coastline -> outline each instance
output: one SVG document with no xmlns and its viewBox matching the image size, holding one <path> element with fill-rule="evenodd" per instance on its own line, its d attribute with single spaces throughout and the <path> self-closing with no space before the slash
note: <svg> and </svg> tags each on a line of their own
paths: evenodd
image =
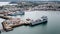
<svg viewBox="0 0 60 34">
<path fill-rule="evenodd" d="M 0 6 L 7 5 L 11 2 L 0 2 Z"/>
</svg>

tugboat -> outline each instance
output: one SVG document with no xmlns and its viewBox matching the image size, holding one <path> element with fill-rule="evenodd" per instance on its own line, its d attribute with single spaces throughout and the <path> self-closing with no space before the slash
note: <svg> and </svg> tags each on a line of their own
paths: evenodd
<svg viewBox="0 0 60 34">
<path fill-rule="evenodd" d="M 40 19 L 36 19 L 38 20 L 32 21 L 30 22 L 30 26 L 38 25 L 39 24 L 46 23 L 48 18 L 46 17 L 48 16 L 42 16 L 42 18 L 41 16 L 42 20 Z"/>
</svg>

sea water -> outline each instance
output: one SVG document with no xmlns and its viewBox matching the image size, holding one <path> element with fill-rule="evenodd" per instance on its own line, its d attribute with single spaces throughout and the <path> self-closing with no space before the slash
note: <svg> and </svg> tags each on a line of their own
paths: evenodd
<svg viewBox="0 0 60 34">
<path fill-rule="evenodd" d="M 24 21 L 27 17 L 28 18 L 35 20 L 38 19 L 42 16 L 47 16 L 48 20 L 49 21 L 45 24 L 40 24 L 32 27 L 28 26 L 21 26 L 13 29 L 15 30 L 7 32 L 3 32 L 0 34 L 60 34 L 60 11 L 32 11 L 30 12 L 25 12 L 25 15 L 21 16 L 20 15 L 14 16 L 11 17 L 18 18 L 22 18 Z M 1 19 L 0 22 L 1 24 Z"/>
</svg>

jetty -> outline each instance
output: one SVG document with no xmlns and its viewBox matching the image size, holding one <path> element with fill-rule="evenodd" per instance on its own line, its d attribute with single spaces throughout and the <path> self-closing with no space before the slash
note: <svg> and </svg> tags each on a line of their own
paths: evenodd
<svg viewBox="0 0 60 34">
<path fill-rule="evenodd" d="M 11 18 L 12 17 L 5 16 L 1 16 L 0 14 L 0 18 L 6 19 L 6 20 Z"/>
<path fill-rule="evenodd" d="M 18 19 L 11 19 L 3 21 L 2 24 L 3 28 L 6 32 L 9 31 L 13 30 L 13 28 L 24 25 L 26 25 L 31 24 L 29 22 L 21 20 L 22 19 L 16 18 Z"/>
<path fill-rule="evenodd" d="M 43 16 L 42 18 L 41 16 L 42 20 L 40 19 L 35 20 L 27 19 L 26 20 L 26 21 L 23 20 L 19 18 L 11 18 L 2 22 L 3 29 L 7 32 L 13 30 L 13 28 L 24 25 L 32 26 L 43 23 L 47 22 L 47 16 Z"/>
</svg>

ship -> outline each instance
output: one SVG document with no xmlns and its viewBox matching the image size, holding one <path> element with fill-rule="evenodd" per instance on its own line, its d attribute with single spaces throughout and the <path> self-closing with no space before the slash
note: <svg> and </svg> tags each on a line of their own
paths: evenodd
<svg viewBox="0 0 60 34">
<path fill-rule="evenodd" d="M 32 21 L 30 22 L 30 26 L 32 26 L 40 24 L 47 23 L 48 20 L 46 19 L 48 19 L 47 16 L 42 16 L 41 19 L 36 19 L 38 20 Z"/>
</svg>

